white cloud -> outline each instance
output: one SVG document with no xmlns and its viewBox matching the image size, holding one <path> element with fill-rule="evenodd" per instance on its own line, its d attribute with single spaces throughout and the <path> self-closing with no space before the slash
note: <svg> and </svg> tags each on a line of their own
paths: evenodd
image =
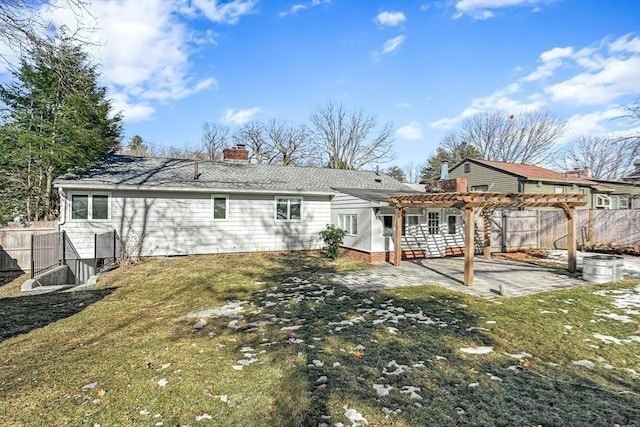
<svg viewBox="0 0 640 427">
<path fill-rule="evenodd" d="M 215 23 L 235 24 L 241 16 L 253 13 L 256 0 L 235 0 L 223 2 L 219 2 L 216 0 L 192 0 L 192 5 L 201 11 L 205 17 Z"/>
<path fill-rule="evenodd" d="M 405 35 L 402 35 L 389 39 L 382 44 L 381 54 L 388 54 L 395 53 L 400 46 L 405 41 L 406 37 Z"/>
<path fill-rule="evenodd" d="M 143 1 L 115 0 L 88 3 L 86 9 L 76 10 L 77 16 L 69 9 L 66 0 L 57 0 L 56 6 L 43 12 L 43 16 L 58 27 L 64 25 L 72 30 L 78 27 L 96 29 L 82 34 L 89 43 L 87 48 L 95 63 L 100 64 L 102 83 L 107 86 L 114 101 L 114 107 L 123 109 L 125 120 L 141 120 L 152 115 L 155 110 L 154 104 L 175 101 L 202 91 L 217 88 L 217 82 L 213 76 L 196 76 L 189 59 L 196 46 L 215 43 L 214 34 L 210 29 L 200 33 L 187 27 L 184 19 L 196 17 L 200 14 L 213 22 L 229 24 L 234 23 L 243 15 L 253 12 L 255 1 L 237 0 L 226 2 L 195 0 L 190 4 L 183 0 Z"/>
<path fill-rule="evenodd" d="M 524 6 L 532 7 L 532 12 L 538 12 L 540 9 L 540 5 L 553 2 L 557 0 L 458 0 L 455 5 L 456 11 L 454 18 L 459 18 L 466 14 L 474 19 L 482 20 L 490 18 L 494 16 L 493 10 L 505 8 L 509 7 Z"/>
<path fill-rule="evenodd" d="M 559 59 L 570 56 L 573 52 L 573 48 L 569 46 L 570 47 L 562 47 L 564 48 L 556 47 L 551 49 L 540 54 L 540 59 L 544 62 L 555 61 L 553 60 Z"/>
<path fill-rule="evenodd" d="M 598 110 L 587 113 L 572 115 L 567 121 L 567 125 L 564 139 L 568 141 L 578 136 L 589 135 L 597 135 L 609 133 L 612 122 L 624 114 L 624 109 L 617 107 L 613 107 L 602 110 Z"/>
<path fill-rule="evenodd" d="M 281 12 L 277 15 L 280 17 L 285 17 L 290 15 L 294 15 L 306 9 L 313 8 L 323 4 L 327 4 L 331 2 L 331 0 L 312 0 L 308 5 L 300 3 L 292 5 L 290 9 L 286 11 Z"/>
<path fill-rule="evenodd" d="M 487 96 L 475 98 L 458 116 L 442 118 L 428 123 L 433 128 L 449 128 L 478 113 L 489 111 L 502 111 L 511 114 L 534 109 L 549 108 L 553 110 L 568 111 L 574 114 L 569 120 L 570 134 L 606 132 L 629 132 L 627 124 L 625 129 L 613 130 L 611 118 L 615 107 L 609 107 L 612 102 L 628 103 L 640 96 L 640 36 L 625 35 L 613 40 L 606 38 L 586 47 L 578 49 L 571 47 L 556 47 L 543 52 L 538 59 L 540 63 L 533 72 L 502 89 L 497 90 Z M 589 111 L 584 107 L 597 108 L 595 112 Z"/>
<path fill-rule="evenodd" d="M 256 114 L 257 114 L 261 111 L 261 107 L 258 106 L 249 108 L 245 109 L 240 109 L 230 108 L 226 109 L 222 120 L 226 123 L 237 125 L 241 125 L 246 123 L 252 120 Z"/>
<path fill-rule="evenodd" d="M 374 23 L 375 22 L 382 26 L 389 26 L 394 27 L 404 22 L 406 18 L 403 12 L 399 11 L 383 11 L 378 14 L 374 19 Z"/>
<path fill-rule="evenodd" d="M 611 101 L 625 94 L 640 94 L 640 80 L 639 76 L 640 64 L 640 55 L 627 58 L 610 58 L 606 60 L 601 69 L 596 72 L 588 70 L 562 82 L 554 84 L 546 88 L 545 91 L 553 101 L 582 105 L 600 105 Z"/>
<path fill-rule="evenodd" d="M 399 102 L 395 104 L 397 108 L 406 109 L 411 107 L 411 103 Z"/>
<path fill-rule="evenodd" d="M 294 4 L 288 11 L 280 12 L 279 15 L 280 17 L 284 17 L 288 15 L 293 15 L 307 8 L 307 6 L 303 4 Z"/>
<path fill-rule="evenodd" d="M 419 140 L 423 138 L 422 127 L 420 123 L 415 121 L 411 121 L 408 125 L 401 127 L 396 130 L 396 135 L 401 138 L 408 140 Z"/>
<path fill-rule="evenodd" d="M 525 81 L 533 81 L 552 76 L 555 70 L 563 65 L 562 58 L 570 57 L 573 53 L 573 47 L 556 47 L 540 54 L 539 58 L 542 64 L 537 67 L 536 70 L 531 73 L 524 78 Z"/>
<path fill-rule="evenodd" d="M 523 101 L 514 98 L 521 92 L 521 86 L 517 83 L 512 83 L 506 87 L 498 90 L 491 94 L 485 97 L 480 97 L 473 99 L 470 106 L 457 116 L 447 118 L 443 118 L 429 123 L 430 127 L 437 128 L 448 129 L 468 118 L 480 113 L 490 111 L 502 111 L 506 113 L 512 114 L 539 109 L 546 106 L 547 102 L 536 94 L 528 97 Z"/>
</svg>

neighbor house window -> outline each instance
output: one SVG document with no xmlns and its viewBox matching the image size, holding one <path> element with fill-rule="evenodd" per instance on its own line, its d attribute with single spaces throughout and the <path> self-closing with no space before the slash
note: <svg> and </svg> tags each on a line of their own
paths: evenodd
<svg viewBox="0 0 640 427">
<path fill-rule="evenodd" d="M 596 202 L 595 204 L 596 208 L 610 209 L 611 207 L 611 198 L 607 195 L 597 194 L 596 197 Z"/>
<path fill-rule="evenodd" d="M 427 223 L 428 233 L 433 235 L 434 234 L 440 234 L 439 225 L 440 225 L 439 218 L 439 213 L 437 212 L 428 212 L 427 219 Z"/>
<path fill-rule="evenodd" d="M 465 173 L 469 173 L 471 170 L 471 164 L 467 162 L 468 163 L 465 163 L 463 167 L 464 167 L 464 171 Z"/>
<path fill-rule="evenodd" d="M 227 220 L 228 202 L 228 196 L 218 195 L 212 195 L 213 215 L 213 220 Z"/>
<path fill-rule="evenodd" d="M 476 186 L 471 186 L 471 191 L 474 192 L 487 192 L 488 190 L 488 185 L 478 185 Z"/>
<path fill-rule="evenodd" d="M 554 193 L 558 194 L 565 193 L 565 187 L 561 186 L 555 186 L 554 189 Z"/>
<path fill-rule="evenodd" d="M 347 235 L 357 235 L 357 214 L 339 214 L 338 217 L 339 227 L 345 231 Z"/>
<path fill-rule="evenodd" d="M 276 220 L 301 220 L 302 208 L 302 198 L 296 197 L 276 197 Z"/>
<path fill-rule="evenodd" d="M 110 215 L 109 203 L 110 197 L 108 194 L 71 194 L 71 220 L 108 220 Z"/>
<path fill-rule="evenodd" d="M 629 195 L 619 195 L 618 198 L 618 208 L 621 209 L 629 209 Z"/>
<path fill-rule="evenodd" d="M 454 215 L 449 215 L 447 218 L 448 234 L 457 234 L 457 217 Z"/>
</svg>

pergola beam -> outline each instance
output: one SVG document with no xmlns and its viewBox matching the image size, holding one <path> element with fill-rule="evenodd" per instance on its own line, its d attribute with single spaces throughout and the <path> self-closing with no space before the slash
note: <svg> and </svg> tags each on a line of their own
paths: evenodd
<svg viewBox="0 0 640 427">
<path fill-rule="evenodd" d="M 464 261 L 464 286 L 471 286 L 473 283 L 473 275 L 474 247 L 474 237 L 475 215 L 475 210 L 471 207 L 465 207 L 464 212 L 464 234 L 465 238 Z"/>
</svg>

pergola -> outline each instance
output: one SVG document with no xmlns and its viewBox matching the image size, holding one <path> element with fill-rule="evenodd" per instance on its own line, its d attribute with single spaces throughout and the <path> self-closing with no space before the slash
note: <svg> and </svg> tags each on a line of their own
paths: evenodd
<svg viewBox="0 0 640 427">
<path fill-rule="evenodd" d="M 484 259 L 490 259 L 490 215 L 492 210 L 500 208 L 549 207 L 562 209 L 567 219 L 568 253 L 568 272 L 576 272 L 576 225 L 574 217 L 575 207 L 587 205 L 582 194 L 541 194 L 472 192 L 470 193 L 439 193 L 407 194 L 391 195 L 387 203 L 395 208 L 395 220 L 396 218 L 394 265 L 399 266 L 401 262 L 402 249 L 401 244 L 404 211 L 408 208 L 458 208 L 463 210 L 465 247 L 464 252 L 464 285 L 469 286 L 473 284 L 474 236 L 474 228 L 476 213 L 482 211 L 484 219 Z"/>
</svg>

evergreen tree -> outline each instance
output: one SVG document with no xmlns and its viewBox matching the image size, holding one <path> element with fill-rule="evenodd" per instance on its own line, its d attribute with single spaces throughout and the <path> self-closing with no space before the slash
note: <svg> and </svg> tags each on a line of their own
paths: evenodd
<svg viewBox="0 0 640 427">
<path fill-rule="evenodd" d="M 106 97 L 106 89 L 97 84 L 99 74 L 95 66 L 89 63 L 87 54 L 79 47 L 67 39 L 59 38 L 53 42 L 32 52 L 29 57 L 23 59 L 20 67 L 14 74 L 15 82 L 7 85 L 0 85 L 0 100 L 6 105 L 8 113 L 0 129 L 0 173 L 0 202 L 12 217 L 19 216 L 26 220 L 52 219 L 56 217 L 58 195 L 53 192 L 53 180 L 61 174 L 88 166 L 105 154 L 115 151 L 119 145 L 121 130 L 121 118 L 119 114 L 112 114 L 110 101 Z"/>
<path fill-rule="evenodd" d="M 478 150 L 470 144 L 466 142 L 457 142 L 451 139 L 445 138 L 441 146 L 437 148 L 435 153 L 428 159 L 426 165 L 422 168 L 421 173 L 422 177 L 421 181 L 429 181 L 436 180 L 440 178 L 442 162 L 447 161 L 450 168 L 458 163 L 466 158 L 480 158 L 480 154 Z"/>
</svg>

